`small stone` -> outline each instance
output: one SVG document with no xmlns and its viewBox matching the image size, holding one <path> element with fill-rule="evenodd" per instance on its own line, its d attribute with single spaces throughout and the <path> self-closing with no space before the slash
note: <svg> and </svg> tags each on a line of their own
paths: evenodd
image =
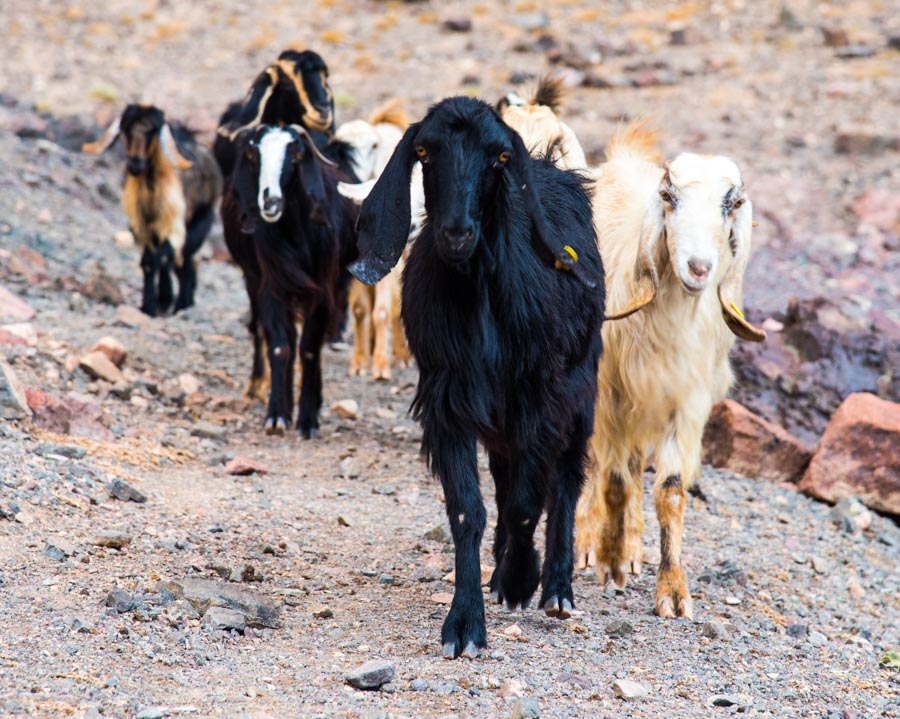
<svg viewBox="0 0 900 719">
<path fill-rule="evenodd" d="M 717 707 L 728 707 L 735 706 L 741 707 L 753 705 L 752 698 L 746 695 L 734 694 L 736 695 L 713 695 L 707 699 L 707 705 Z"/>
<path fill-rule="evenodd" d="M 187 395 L 191 395 L 199 391 L 201 384 L 199 379 L 195 376 L 189 373 L 183 373 L 178 376 L 178 383 L 181 388 Z"/>
<path fill-rule="evenodd" d="M 809 632 L 808 639 L 811 645 L 818 646 L 824 646 L 827 642 L 827 637 L 823 634 L 817 631 Z"/>
<path fill-rule="evenodd" d="M 328 619 L 333 617 L 333 611 L 330 607 L 323 605 L 319 605 L 312 608 L 312 614 L 314 618 L 323 619 Z"/>
<path fill-rule="evenodd" d="M 120 304 L 116 309 L 114 317 L 114 321 L 119 324 L 132 328 L 140 328 L 150 326 L 155 320 L 134 307 Z"/>
<path fill-rule="evenodd" d="M 701 631 L 701 636 L 714 640 L 728 640 L 731 636 L 731 626 L 723 622 L 713 621 L 705 623 L 704 624 Z"/>
<path fill-rule="evenodd" d="M 6 420 L 29 419 L 33 415 L 29 406 L 24 386 L 11 366 L 4 361 L 0 359 L 0 419 Z"/>
<path fill-rule="evenodd" d="M 225 441 L 226 437 L 226 428 L 221 425 L 203 421 L 199 421 L 191 429 L 191 435 L 199 438 L 210 439 L 218 441 Z"/>
<path fill-rule="evenodd" d="M 388 574 L 381 574 L 379 577 L 379 583 L 384 584 L 389 584 L 391 585 L 395 583 L 395 579 L 392 575 Z"/>
<path fill-rule="evenodd" d="M 424 534 L 424 539 L 431 541 L 442 543 L 448 542 L 448 536 L 445 529 L 442 525 L 438 525 Z"/>
<path fill-rule="evenodd" d="M 352 526 L 350 522 L 342 515 L 338 515 L 337 520 L 338 525 L 344 527 L 348 527 Z"/>
<path fill-rule="evenodd" d="M 500 688 L 500 694 L 502 698 L 518 697 L 522 697 L 525 693 L 527 689 L 523 681 L 513 678 L 503 682 Z"/>
<path fill-rule="evenodd" d="M 427 565 L 419 568 L 413 571 L 412 578 L 413 580 L 419 582 L 431 582 L 441 580 L 444 574 L 444 573 L 439 567 Z"/>
<path fill-rule="evenodd" d="M 410 687 L 411 691 L 426 691 L 430 690 L 431 686 L 430 682 L 424 679 L 418 678 L 411 682 Z"/>
<path fill-rule="evenodd" d="M 238 584 L 232 584 L 211 580 L 190 578 L 171 583 L 173 589 L 180 588 L 184 598 L 199 612 L 205 613 L 211 605 L 239 611 L 245 618 L 248 626 L 257 627 L 278 628 L 280 625 L 281 605 L 274 602 L 269 598 Z"/>
<path fill-rule="evenodd" d="M 104 336 L 96 342 L 91 352 L 102 352 L 116 367 L 121 368 L 127 359 L 128 354 L 127 350 L 121 342 L 114 338 L 109 336 Z"/>
<path fill-rule="evenodd" d="M 126 590 L 122 589 L 115 589 L 109 592 L 105 600 L 105 606 L 115 609 L 117 613 L 121 614 L 129 612 L 134 608 L 135 604 L 134 598 L 132 594 Z"/>
<path fill-rule="evenodd" d="M 79 366 L 87 372 L 91 377 L 109 382 L 113 384 L 125 382 L 125 378 L 120 369 L 101 351 L 93 351 L 80 358 L 79 362 Z"/>
<path fill-rule="evenodd" d="M 613 637 L 622 637 L 630 635 L 634 633 L 634 629 L 632 625 L 626 621 L 622 620 L 618 620 L 609 623 L 605 630 L 607 635 Z"/>
<path fill-rule="evenodd" d="M 538 702 L 534 697 L 521 697 L 513 702 L 510 713 L 510 719 L 539 719 L 540 715 L 540 710 Z"/>
<path fill-rule="evenodd" d="M 359 477 L 361 473 L 361 469 L 358 460 L 353 457 L 347 457 L 340 462 L 340 476 L 353 479 Z"/>
<path fill-rule="evenodd" d="M 119 478 L 115 478 L 108 487 L 111 496 L 121 501 L 132 501 L 138 503 L 145 503 L 148 496 L 127 482 Z"/>
<path fill-rule="evenodd" d="M 808 628 L 806 625 L 797 623 L 787 625 L 786 630 L 786 634 L 793 638 L 803 638 L 807 636 L 808 632 Z"/>
<path fill-rule="evenodd" d="M 522 630 L 518 624 L 512 624 L 503 630 L 504 635 L 513 638 L 519 638 L 522 634 Z"/>
<path fill-rule="evenodd" d="M 397 417 L 397 412 L 387 408 L 381 407 L 377 407 L 375 410 L 375 415 L 379 418 L 385 420 L 395 420 Z"/>
<path fill-rule="evenodd" d="M 108 272 L 103 264 L 97 260 L 89 269 L 87 278 L 80 287 L 81 294 L 95 301 L 119 307 L 124 301 L 123 295 L 116 281 Z"/>
<path fill-rule="evenodd" d="M 226 464 L 225 469 L 227 474 L 235 476 L 246 476 L 254 474 L 264 475 L 269 472 L 268 466 L 260 462 L 241 456 L 236 456 Z"/>
<path fill-rule="evenodd" d="M 119 550 L 131 543 L 132 539 L 131 535 L 126 533 L 114 530 L 105 530 L 100 532 L 96 537 L 91 540 L 91 544 L 98 546 L 109 548 L 113 548 Z"/>
<path fill-rule="evenodd" d="M 738 597 L 731 595 L 724 597 L 725 604 L 731 606 L 736 606 L 740 605 L 741 601 Z"/>
<path fill-rule="evenodd" d="M 465 17 L 459 17 L 455 18 L 449 18 L 443 22 L 444 29 L 453 32 L 464 33 L 471 32 L 473 25 L 471 18 Z"/>
<path fill-rule="evenodd" d="M 171 716 L 169 710 L 163 707 L 148 707 L 137 714 L 135 719 L 163 719 L 164 717 Z"/>
<path fill-rule="evenodd" d="M 626 701 L 630 701 L 640 699 L 649 696 L 650 689 L 634 681 L 620 679 L 613 683 L 613 688 L 616 695 Z"/>
<path fill-rule="evenodd" d="M 431 595 L 430 598 L 431 601 L 439 604 L 448 605 L 452 603 L 453 597 L 452 593 L 444 592 L 438 592 Z"/>
<path fill-rule="evenodd" d="M 57 550 L 52 553 L 62 555 L 50 557 L 60 561 L 66 557 L 73 556 L 77 551 L 76 545 L 69 540 L 62 537 L 52 537 L 45 540 L 46 547 L 45 552 L 49 557 L 48 550 Z"/>
<path fill-rule="evenodd" d="M 202 618 L 201 623 L 219 630 L 229 630 L 233 629 L 243 634 L 247 624 L 245 616 L 239 611 L 226 608 L 213 606 L 208 609 L 204 614 Z"/>
<path fill-rule="evenodd" d="M 359 406 L 356 400 L 350 399 L 345 399 L 336 402 L 331 405 L 331 411 L 337 416 L 342 419 L 353 420 L 357 418 L 359 410 Z"/>
<path fill-rule="evenodd" d="M 824 44 L 828 47 L 845 47 L 850 44 L 849 37 L 846 31 L 841 28 L 831 28 L 823 27 L 822 30 Z"/>
<path fill-rule="evenodd" d="M 135 244 L 134 237 L 130 230 L 124 230 L 114 233 L 113 238 L 114 244 L 121 249 L 131 249 Z"/>
<path fill-rule="evenodd" d="M 7 322 L 27 322 L 35 317 L 36 311 L 22 299 L 4 287 L 0 285 L 0 320 Z"/>
<path fill-rule="evenodd" d="M 825 574 L 829 571 L 830 567 L 829 563 L 824 559 L 820 557 L 814 555 L 810 557 L 810 563 L 812 567 L 817 574 Z"/>
<path fill-rule="evenodd" d="M 394 680 L 396 672 L 394 664 L 381 660 L 371 660 L 353 670 L 345 676 L 346 682 L 357 689 L 368 690 L 377 690 L 383 685 Z"/>
</svg>

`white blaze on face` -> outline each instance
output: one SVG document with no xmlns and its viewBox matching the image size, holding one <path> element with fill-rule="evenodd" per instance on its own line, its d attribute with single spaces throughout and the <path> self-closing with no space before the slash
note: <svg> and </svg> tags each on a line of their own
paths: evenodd
<svg viewBox="0 0 900 719">
<path fill-rule="evenodd" d="M 741 186 L 741 176 L 737 167 L 730 159 L 720 156 L 703 156 L 684 152 L 669 164 L 669 174 L 677 202 L 676 208 L 667 215 L 667 238 L 670 253 L 678 275 L 685 287 L 693 292 L 700 292 L 715 281 L 722 263 L 727 266 L 731 256 L 728 243 L 732 220 L 723 213 L 722 202 L 729 189 Z M 691 271 L 691 265 L 708 269 L 706 276 L 701 279 Z"/>
<path fill-rule="evenodd" d="M 293 139 L 292 135 L 284 129 L 273 128 L 265 133 L 259 142 L 260 167 L 258 204 L 262 218 L 268 222 L 276 222 L 280 219 L 283 209 L 283 201 L 281 185 L 281 176 L 285 158 L 286 149 Z"/>
</svg>

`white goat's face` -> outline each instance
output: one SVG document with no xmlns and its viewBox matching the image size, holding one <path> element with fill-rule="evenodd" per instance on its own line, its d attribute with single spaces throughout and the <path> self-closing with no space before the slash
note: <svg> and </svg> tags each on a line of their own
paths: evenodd
<svg viewBox="0 0 900 719">
<path fill-rule="evenodd" d="M 364 181 L 377 178 L 376 161 L 379 144 L 379 137 L 375 129 L 368 122 L 361 120 L 354 120 L 345 123 L 339 127 L 335 134 L 336 139 L 343 141 L 351 145 L 353 149 L 352 162 L 355 173 L 360 181 Z"/>
<path fill-rule="evenodd" d="M 518 132 L 527 148 L 532 155 L 543 156 L 558 148 L 564 140 L 564 130 L 560 120 L 551 108 L 541 105 L 509 105 L 502 110 L 501 116 L 504 122 Z"/>
<path fill-rule="evenodd" d="M 744 201 L 743 186 L 739 169 L 730 159 L 720 156 L 705 156 L 689 153 L 679 154 L 670 164 L 661 182 L 659 191 L 664 207 L 666 240 L 672 266 L 684 289 L 691 294 L 699 294 L 708 286 L 718 286 L 718 277 L 726 272 L 734 256 L 731 238 L 735 210 Z"/>
<path fill-rule="evenodd" d="M 259 186 L 257 202 L 262 219 L 269 223 L 276 223 L 280 218 L 284 208 L 284 200 L 282 188 L 282 178 L 285 169 L 287 149 L 295 139 L 288 131 L 280 128 L 273 128 L 264 134 L 259 141 Z"/>
</svg>

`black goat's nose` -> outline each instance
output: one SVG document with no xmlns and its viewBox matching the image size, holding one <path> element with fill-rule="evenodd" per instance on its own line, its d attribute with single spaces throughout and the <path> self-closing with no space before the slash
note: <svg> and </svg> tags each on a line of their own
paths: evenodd
<svg viewBox="0 0 900 719">
<path fill-rule="evenodd" d="M 473 230 L 470 228 L 443 228 L 442 233 L 443 237 L 450 249 L 457 252 L 465 249 L 471 242 L 473 235 Z"/>
<path fill-rule="evenodd" d="M 707 260 L 701 260 L 697 258 L 690 258 L 688 261 L 688 267 L 692 276 L 699 280 L 705 279 L 709 273 L 712 263 Z"/>
<path fill-rule="evenodd" d="M 281 210 L 283 205 L 283 201 L 281 197 L 275 197 L 267 196 L 264 198 L 263 211 L 266 213 L 271 215 L 275 214 Z"/>
</svg>

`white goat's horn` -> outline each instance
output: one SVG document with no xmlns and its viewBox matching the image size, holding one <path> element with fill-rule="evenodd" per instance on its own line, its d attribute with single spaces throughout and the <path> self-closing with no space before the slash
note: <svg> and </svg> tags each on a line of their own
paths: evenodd
<svg viewBox="0 0 900 719">
<path fill-rule="evenodd" d="M 117 116 L 109 126 L 102 137 L 93 143 L 86 143 L 82 145 L 82 152 L 89 154 L 100 154 L 109 148 L 115 141 L 119 137 L 120 129 L 121 116 Z"/>
<path fill-rule="evenodd" d="M 322 154 L 309 133 L 306 128 L 298 124 L 293 124 L 289 126 L 297 132 L 297 133 L 306 138 L 313 152 L 322 163 L 333 168 L 337 168 L 339 165 Z"/>
<path fill-rule="evenodd" d="M 164 123 L 160 131 L 159 139 L 162 151 L 168 161 L 177 168 L 182 170 L 189 169 L 193 163 L 185 158 L 180 154 L 168 123 Z"/>
</svg>

